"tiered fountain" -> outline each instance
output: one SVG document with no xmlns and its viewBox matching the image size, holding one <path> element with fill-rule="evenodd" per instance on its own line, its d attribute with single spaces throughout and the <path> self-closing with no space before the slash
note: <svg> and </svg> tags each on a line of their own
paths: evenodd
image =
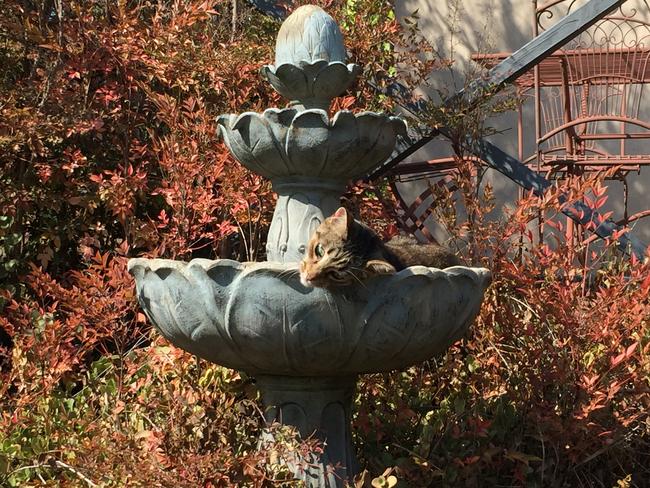
<svg viewBox="0 0 650 488">
<path fill-rule="evenodd" d="M 211 362 L 241 370 L 255 377 L 269 420 L 296 427 L 303 438 L 315 434 L 326 443 L 323 453 L 306 463 L 285 459 L 297 477 L 311 487 L 339 487 L 357 471 L 350 427 L 352 401 L 357 374 L 402 369 L 440 353 L 463 335 L 477 313 L 491 275 L 483 268 L 454 267 L 443 270 L 414 266 L 390 276 L 376 277 L 361 285 L 329 290 L 302 287 L 296 273 L 288 273 L 303 256 L 308 239 L 315 228 L 336 209 L 347 182 L 374 169 L 391 155 L 398 134 L 405 133 L 405 123 L 398 118 L 371 112 L 355 114 L 343 110 L 330 119 L 326 111 L 333 97 L 340 95 L 358 75 L 359 66 L 345 63 L 346 55 L 341 33 L 333 19 L 316 5 L 298 8 L 283 24 L 277 38 L 275 66 L 265 66 L 261 72 L 274 88 L 292 102 L 288 108 L 219 116 L 220 133 L 233 155 L 247 168 L 270 179 L 279 196 L 268 237 L 267 262 L 243 263 L 230 260 L 194 259 L 190 263 L 159 259 L 131 259 L 128 270 L 135 276 L 139 303 L 164 337 L 177 346 Z"/>
</svg>

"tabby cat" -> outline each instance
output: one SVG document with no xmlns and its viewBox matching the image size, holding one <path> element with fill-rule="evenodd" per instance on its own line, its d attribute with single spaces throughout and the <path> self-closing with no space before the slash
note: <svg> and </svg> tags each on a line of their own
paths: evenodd
<svg viewBox="0 0 650 488">
<path fill-rule="evenodd" d="M 398 236 L 385 243 L 367 226 L 353 219 L 346 209 L 342 207 L 329 217 L 316 229 L 307 246 L 306 255 L 300 264 L 300 279 L 303 286 L 329 288 L 359 283 L 372 276 L 380 274 L 391 274 L 413 265 L 420 265 L 439 268 L 444 268 L 460 264 L 458 258 L 448 250 L 435 244 L 420 245 L 413 237 Z"/>
</svg>

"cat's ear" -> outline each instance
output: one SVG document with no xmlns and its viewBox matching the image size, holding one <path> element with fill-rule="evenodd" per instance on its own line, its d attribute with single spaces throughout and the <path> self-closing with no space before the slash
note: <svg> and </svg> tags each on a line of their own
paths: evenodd
<svg viewBox="0 0 650 488">
<path fill-rule="evenodd" d="M 369 260 L 366 264 L 365 268 L 368 273 L 372 275 L 385 274 L 392 274 L 396 273 L 396 268 L 387 262 L 382 260 Z"/>
<path fill-rule="evenodd" d="M 352 217 L 348 211 L 344 207 L 340 207 L 332 216 L 335 226 L 336 230 L 344 237 L 342 238 L 347 238 L 347 232 L 350 226 L 352 219 Z"/>
<path fill-rule="evenodd" d="M 345 220 L 346 224 L 349 225 L 351 221 L 352 218 L 350 214 L 346 209 L 345 207 L 339 207 L 333 215 L 333 217 L 340 218 L 344 220 Z"/>
</svg>

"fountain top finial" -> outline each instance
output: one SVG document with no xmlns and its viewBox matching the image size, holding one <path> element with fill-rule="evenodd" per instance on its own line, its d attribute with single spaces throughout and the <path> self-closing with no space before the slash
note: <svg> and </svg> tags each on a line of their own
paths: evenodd
<svg viewBox="0 0 650 488">
<path fill-rule="evenodd" d="M 355 64 L 346 64 L 346 51 L 342 34 L 336 21 L 320 7 L 313 5 L 306 5 L 296 9 L 284 22 L 279 30 L 276 43 L 275 65 L 262 66 L 261 73 L 271 84 L 277 92 L 290 100 L 293 107 L 299 110 L 315 108 L 327 110 L 332 98 L 340 95 L 348 88 L 360 72 L 359 66 Z"/>
<path fill-rule="evenodd" d="M 321 8 L 315 5 L 305 5 L 296 9 L 283 23 L 278 33 L 276 44 L 276 50 L 275 65 L 290 64 L 298 65 L 302 63 L 313 63 L 319 60 L 330 62 L 346 62 L 346 53 L 342 34 L 335 20 Z"/>
</svg>

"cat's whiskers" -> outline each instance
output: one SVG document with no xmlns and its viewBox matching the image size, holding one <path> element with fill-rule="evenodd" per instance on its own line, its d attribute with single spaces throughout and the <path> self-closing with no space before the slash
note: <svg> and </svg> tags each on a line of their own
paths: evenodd
<svg viewBox="0 0 650 488">
<path fill-rule="evenodd" d="M 354 273 L 350 270 L 344 270 L 344 272 L 352 276 L 362 287 L 367 289 L 367 286 L 357 277 L 355 273 Z M 358 268 L 354 268 L 352 269 L 356 269 Z"/>
<path fill-rule="evenodd" d="M 298 268 L 291 268 L 281 271 L 277 276 L 278 278 L 282 278 L 287 277 L 298 275 L 300 272 Z"/>
<path fill-rule="evenodd" d="M 324 294 L 330 310 L 332 313 L 332 314 L 336 316 L 338 312 L 338 309 L 334 306 L 330 300 L 329 295 L 329 293 L 326 293 Z"/>
<path fill-rule="evenodd" d="M 396 236 L 387 243 L 383 243 L 378 235 L 370 228 L 352 218 L 351 214 L 341 207 L 332 215 L 324 220 L 310 237 L 305 258 L 301 264 L 301 279 L 311 286 L 334 289 L 342 286 L 359 284 L 366 289 L 365 280 L 376 275 L 388 275 L 401 270 L 410 265 L 418 264 L 443 268 L 454 265 L 460 264 L 458 258 L 452 253 L 440 246 L 434 245 L 419 245 L 414 237 Z"/>
</svg>

